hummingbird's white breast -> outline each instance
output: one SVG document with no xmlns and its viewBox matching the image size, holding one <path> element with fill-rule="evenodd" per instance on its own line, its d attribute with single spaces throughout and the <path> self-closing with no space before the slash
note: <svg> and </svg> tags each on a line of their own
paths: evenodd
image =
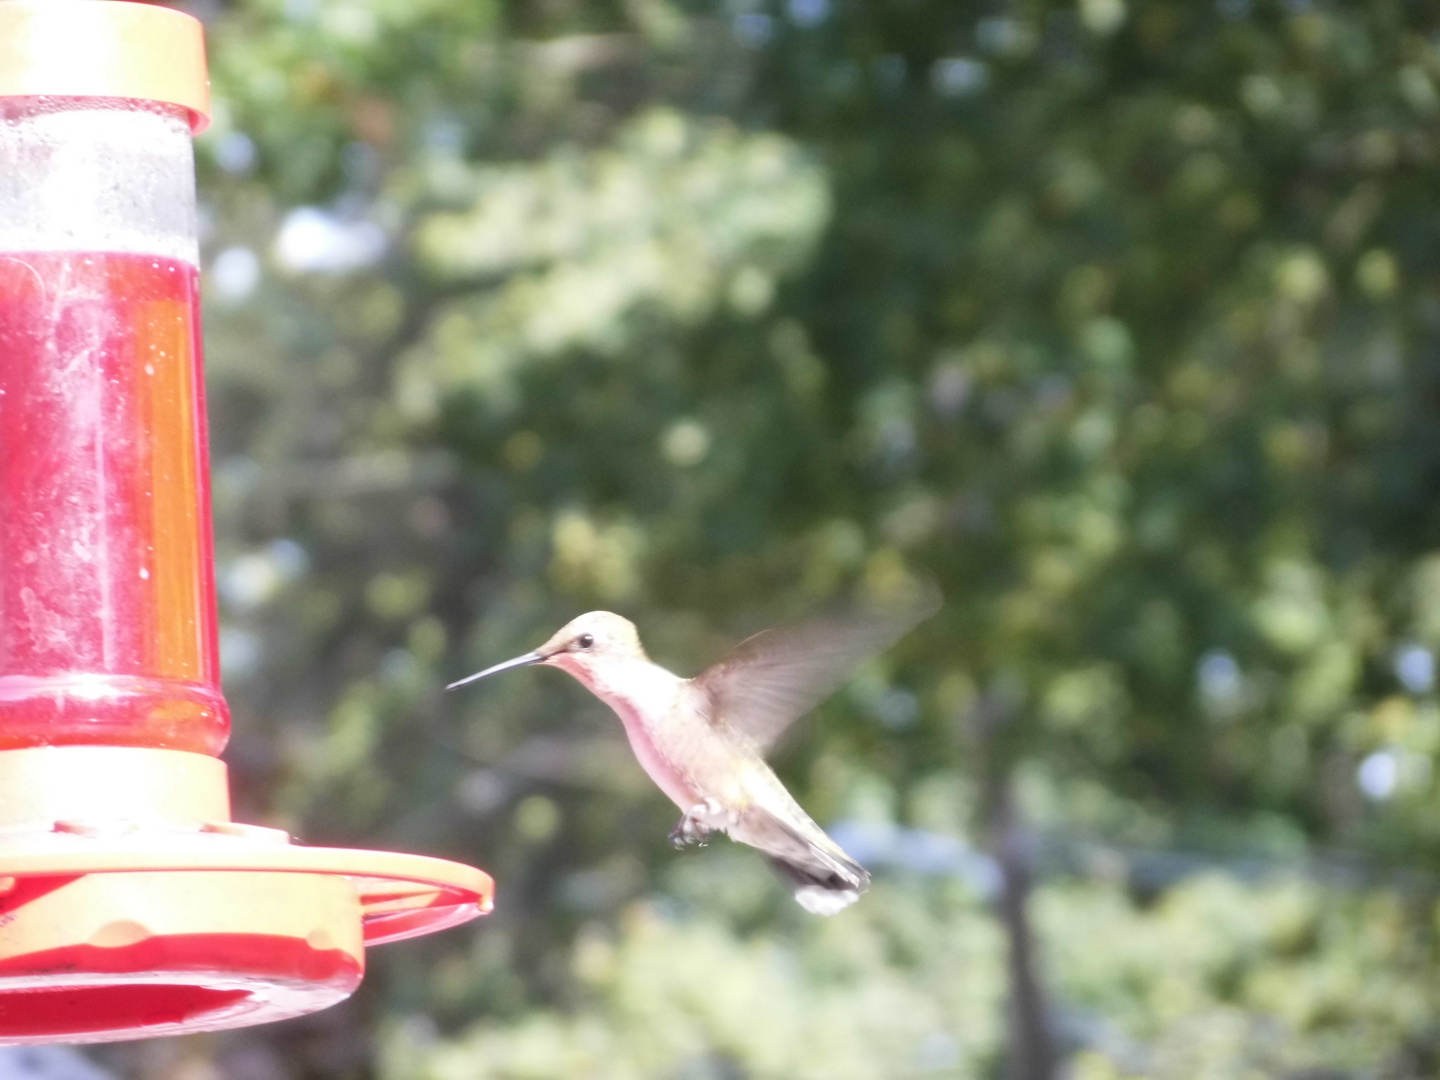
<svg viewBox="0 0 1440 1080">
<path fill-rule="evenodd" d="M 649 660 L 633 659 L 605 665 L 602 670 L 592 669 L 576 675 L 620 717 L 635 756 L 648 775 L 678 807 L 687 810 L 698 801 L 677 751 L 683 717 L 677 714 L 685 706 L 687 681 Z"/>
</svg>

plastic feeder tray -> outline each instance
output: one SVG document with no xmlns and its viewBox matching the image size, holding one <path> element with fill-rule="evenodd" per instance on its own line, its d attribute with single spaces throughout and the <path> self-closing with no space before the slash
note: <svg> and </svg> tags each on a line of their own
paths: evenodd
<svg viewBox="0 0 1440 1080">
<path fill-rule="evenodd" d="M 209 102 L 200 25 L 179 11 L 110 0 L 0 0 L 0 1044 L 114 1040 L 220 1029 L 280 1019 L 327 1007 L 349 995 L 362 980 L 365 946 L 450 927 L 489 910 L 493 882 L 480 870 L 430 857 L 295 846 L 284 832 L 231 822 L 225 768 L 217 757 L 229 735 L 229 716 L 219 683 L 199 309 L 192 133 L 207 124 Z"/>
</svg>

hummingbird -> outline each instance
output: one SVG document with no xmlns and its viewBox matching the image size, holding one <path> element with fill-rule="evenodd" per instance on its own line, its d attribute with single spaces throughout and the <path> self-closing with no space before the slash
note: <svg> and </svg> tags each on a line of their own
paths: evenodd
<svg viewBox="0 0 1440 1080">
<path fill-rule="evenodd" d="M 786 729 L 843 684 L 860 661 L 883 650 L 940 607 L 933 589 L 922 600 L 891 609 L 863 609 L 763 631 L 741 642 L 726 657 L 693 678 L 682 678 L 649 659 L 632 621 L 608 611 L 591 611 L 570 621 L 540 647 L 449 684 L 447 691 L 509 669 L 540 663 L 566 671 L 617 713 L 639 764 L 683 813 L 669 837 L 676 848 L 702 843 L 717 830 L 764 853 L 804 909 L 816 914 L 833 915 L 856 901 L 869 884 L 869 874 L 811 819 L 768 765 L 764 756 Z"/>
</svg>

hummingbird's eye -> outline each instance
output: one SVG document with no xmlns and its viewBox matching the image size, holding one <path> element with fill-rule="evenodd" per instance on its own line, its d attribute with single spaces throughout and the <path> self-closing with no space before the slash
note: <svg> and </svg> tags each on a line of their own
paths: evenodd
<svg viewBox="0 0 1440 1080">
<path fill-rule="evenodd" d="M 587 633 L 579 636 L 577 640 L 578 646 L 582 649 L 590 649 L 594 644 L 594 637 Z"/>
</svg>

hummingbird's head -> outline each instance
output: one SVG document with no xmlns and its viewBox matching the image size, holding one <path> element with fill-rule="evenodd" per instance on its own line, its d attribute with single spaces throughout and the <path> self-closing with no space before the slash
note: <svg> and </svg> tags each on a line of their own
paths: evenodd
<svg viewBox="0 0 1440 1080">
<path fill-rule="evenodd" d="M 647 658 L 634 625 L 627 619 L 607 611 L 597 611 L 584 614 L 571 621 L 536 651 L 542 663 L 561 668 L 582 679 L 599 668 L 620 661 Z"/>
<path fill-rule="evenodd" d="M 593 689 L 599 681 L 595 675 L 619 661 L 647 659 L 634 625 L 627 619 L 609 612 L 595 611 L 577 617 L 552 636 L 547 642 L 534 651 L 493 666 L 450 685 L 449 689 L 510 668 L 533 664 L 545 664 L 565 670 Z"/>
</svg>

